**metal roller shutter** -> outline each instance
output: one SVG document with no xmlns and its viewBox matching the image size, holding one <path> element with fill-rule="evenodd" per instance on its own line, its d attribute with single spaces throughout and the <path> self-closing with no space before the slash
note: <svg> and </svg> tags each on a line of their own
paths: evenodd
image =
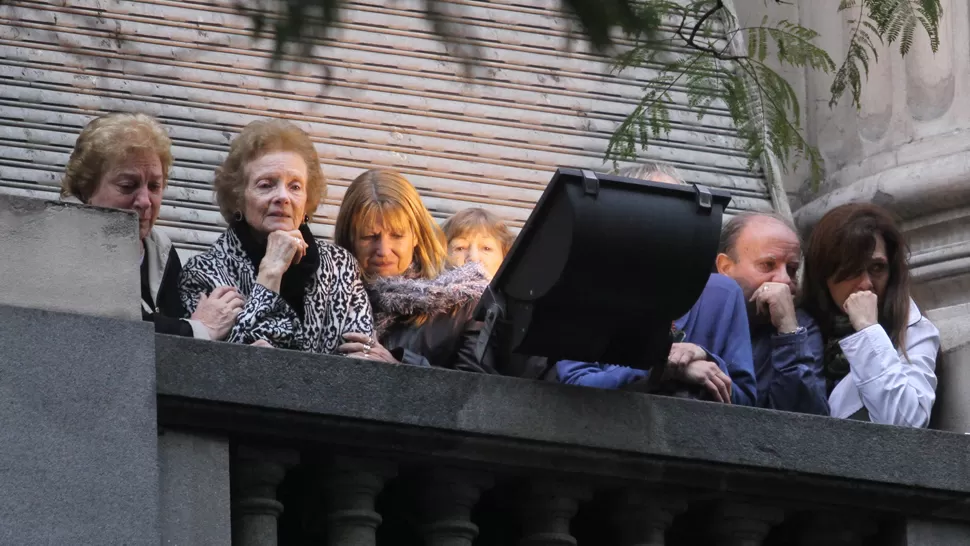
<svg viewBox="0 0 970 546">
<path fill-rule="evenodd" d="M 229 2 L 198 2 L 81 0 L 68 3 L 19 1 L 3 3 L 0 16 L 0 192 L 56 198 L 61 173 L 79 130 L 94 116 L 117 110 L 142 111 L 159 117 L 173 137 L 175 162 L 159 223 L 186 257 L 212 243 L 224 228 L 211 191 L 212 172 L 225 156 L 231 138 L 250 120 L 277 116 L 300 123 L 314 138 L 329 184 L 328 198 L 316 213 L 315 235 L 329 238 L 339 204 L 349 182 L 367 167 L 399 169 L 416 185 L 434 216 L 440 220 L 467 206 L 485 206 L 520 227 L 557 165 L 609 170 L 602 160 L 612 130 L 633 107 L 654 73 L 647 69 L 610 76 L 602 59 L 578 44 L 566 51 L 562 17 L 552 0 L 454 1 L 449 5 L 457 21 L 476 26 L 472 32 L 490 45 L 481 52 L 474 83 L 461 80 L 460 69 L 432 34 L 415 0 L 386 3 L 370 0 L 349 3 L 331 43 L 315 45 L 311 63 L 283 63 L 278 79 L 267 73 L 272 43 L 250 39 L 250 19 L 236 13 Z M 667 139 L 652 144 L 648 157 L 675 163 L 691 181 L 726 189 L 734 196 L 732 210 L 771 210 L 763 178 L 749 170 L 726 111 L 715 109 L 700 123 L 684 102 L 671 111 L 674 129 Z"/>
</svg>

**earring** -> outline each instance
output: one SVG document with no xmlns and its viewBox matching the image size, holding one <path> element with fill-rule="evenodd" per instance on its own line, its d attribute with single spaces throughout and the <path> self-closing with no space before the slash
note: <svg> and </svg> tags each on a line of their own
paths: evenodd
<svg viewBox="0 0 970 546">
<path fill-rule="evenodd" d="M 234 220 L 238 221 L 236 222 L 242 221 L 243 217 L 241 211 L 239 211 L 237 210 L 233 215 Z"/>
<path fill-rule="evenodd" d="M 310 222 L 310 219 L 308 215 L 305 215 L 304 218 L 304 223 L 307 224 Z"/>
</svg>

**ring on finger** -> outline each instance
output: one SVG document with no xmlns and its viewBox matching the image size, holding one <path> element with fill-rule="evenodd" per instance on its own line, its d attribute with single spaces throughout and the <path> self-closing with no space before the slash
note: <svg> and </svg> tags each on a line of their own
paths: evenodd
<svg viewBox="0 0 970 546">
<path fill-rule="evenodd" d="M 365 356 L 369 354 L 371 350 L 371 346 L 369 345 L 365 345 L 363 349 L 363 352 Z"/>
</svg>

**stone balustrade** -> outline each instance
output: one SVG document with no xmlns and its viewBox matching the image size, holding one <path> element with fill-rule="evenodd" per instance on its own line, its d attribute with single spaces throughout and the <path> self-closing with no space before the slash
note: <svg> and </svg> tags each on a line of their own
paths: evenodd
<svg viewBox="0 0 970 546">
<path fill-rule="evenodd" d="M 905 545 L 967 544 L 970 539 L 970 436 L 579 387 L 156 336 L 159 425 L 164 430 L 224 439 L 231 456 L 230 471 L 221 473 L 232 482 L 233 545 L 326 544 L 333 546 L 417 545 L 448 546 L 492 545 L 553 546 L 593 545 L 646 546 L 705 544 L 721 546 L 894 544 Z M 294 484 L 273 497 L 273 486 L 288 480 Z"/>
<path fill-rule="evenodd" d="M 95 232 L 103 239 L 86 240 L 93 257 L 82 274 L 71 268 L 47 268 L 48 291 L 19 290 L 28 269 L 7 259 L 0 268 L 0 485 L 0 545 L 51 544 L 162 546 L 333 546 L 692 545 L 964 545 L 970 543 L 970 437 L 950 432 L 917 430 L 687 400 L 381 363 L 156 335 L 151 325 L 137 320 L 138 292 L 109 282 L 115 270 L 135 271 L 138 259 L 129 244 L 136 221 L 131 215 L 83 210 L 69 205 L 39 205 L 8 200 L 0 205 L 0 223 L 16 231 L 29 223 L 40 249 L 60 249 L 65 234 Z M 940 380 L 957 400 L 960 385 Z M 86 290 L 76 308 L 71 293 Z M 13 260 L 34 248 L 9 253 Z"/>
</svg>

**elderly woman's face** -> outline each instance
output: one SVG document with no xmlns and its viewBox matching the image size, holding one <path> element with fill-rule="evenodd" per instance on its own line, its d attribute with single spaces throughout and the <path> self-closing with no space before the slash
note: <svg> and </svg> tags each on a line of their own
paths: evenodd
<svg viewBox="0 0 970 546">
<path fill-rule="evenodd" d="M 159 214 L 165 183 L 161 162 L 157 153 L 149 150 L 136 150 L 129 153 L 121 160 L 110 166 L 102 175 L 95 192 L 87 201 L 91 205 L 135 211 L 138 215 L 140 239 L 145 239 L 150 233 Z"/>
<path fill-rule="evenodd" d="M 493 277 L 498 270 L 504 258 L 501 246 L 497 239 L 482 231 L 476 231 L 452 238 L 448 243 L 448 253 L 449 261 L 457 267 L 470 262 L 476 262 L 481 264 L 485 270 L 489 278 Z"/>
<path fill-rule="evenodd" d="M 388 228 L 379 216 L 375 221 L 366 226 L 361 226 L 354 241 L 354 253 L 362 270 L 368 275 L 386 277 L 399 275 L 405 272 L 412 262 L 415 245 L 415 236 L 410 228 L 396 229 Z"/>
<path fill-rule="evenodd" d="M 275 231 L 290 231 L 298 229 L 306 213 L 308 168 L 302 157 L 295 152 L 273 152 L 261 156 L 246 165 L 246 185 L 244 193 L 244 215 L 247 222 L 255 231 L 267 235 Z"/>
</svg>

